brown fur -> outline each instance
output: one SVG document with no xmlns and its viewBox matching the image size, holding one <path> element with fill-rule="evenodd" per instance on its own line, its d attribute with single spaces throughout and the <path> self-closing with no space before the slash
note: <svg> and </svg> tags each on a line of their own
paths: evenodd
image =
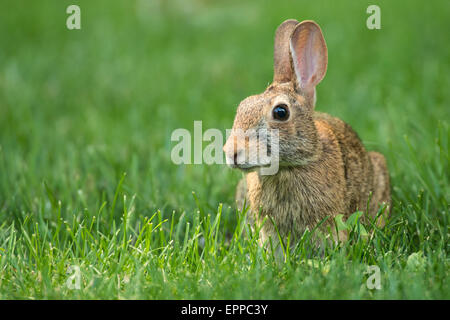
<svg viewBox="0 0 450 320">
<path fill-rule="evenodd" d="M 307 229 L 312 230 L 319 222 L 328 217 L 329 224 L 337 214 L 343 214 L 346 218 L 353 212 L 366 209 L 370 197 L 369 213 L 373 218 L 382 203 L 390 205 L 389 176 L 384 156 L 376 152 L 367 152 L 358 136 L 349 125 L 339 119 L 326 114 L 314 112 L 315 96 L 315 86 L 324 76 L 327 63 L 326 45 L 319 27 L 311 21 L 300 22 L 294 29 L 292 19 L 278 27 L 283 31 L 277 31 L 275 47 L 284 41 L 291 41 L 291 50 L 295 50 L 288 58 L 276 56 L 289 54 L 286 50 L 275 50 L 275 80 L 264 93 L 247 98 L 239 105 L 233 128 L 247 130 L 256 128 L 279 129 L 280 167 L 276 175 L 261 175 L 258 166 L 250 169 L 240 167 L 247 173 L 246 178 L 239 183 L 236 196 L 237 203 L 241 208 L 245 198 L 250 206 L 250 216 L 259 224 L 265 216 L 271 217 L 276 224 L 281 235 L 286 238 L 290 233 L 292 238 L 298 238 Z M 287 121 L 278 121 L 272 118 L 271 113 L 274 106 L 281 102 L 289 107 L 290 116 Z M 268 237 L 277 238 L 273 224 L 267 221 L 262 228 L 261 240 L 265 241 Z M 231 135 L 224 148 L 230 158 L 233 152 L 231 146 L 236 146 L 236 136 Z M 307 59 L 311 54 L 318 57 L 312 66 Z M 313 70 L 312 74 L 303 74 L 309 70 Z M 294 34 L 286 35 L 287 29 Z M 379 225 L 384 225 L 384 220 L 380 220 Z M 248 142 L 244 148 L 248 151 Z M 340 235 L 341 240 L 346 235 Z"/>
</svg>

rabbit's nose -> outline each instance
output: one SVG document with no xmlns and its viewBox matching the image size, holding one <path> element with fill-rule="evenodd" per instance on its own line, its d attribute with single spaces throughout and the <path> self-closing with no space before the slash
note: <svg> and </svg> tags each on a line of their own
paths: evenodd
<svg viewBox="0 0 450 320">
<path fill-rule="evenodd" d="M 226 156 L 226 164 L 232 168 L 238 167 L 240 163 L 241 165 L 243 162 L 243 156 L 245 152 L 244 147 L 244 146 L 240 144 L 242 141 L 238 139 L 239 138 L 235 135 L 231 135 L 226 142 L 223 148 L 224 151 Z"/>
<path fill-rule="evenodd" d="M 238 167 L 240 160 L 242 152 L 242 150 L 237 150 L 239 151 L 234 151 L 228 154 L 227 153 L 226 159 L 227 157 L 227 163 L 231 168 L 235 168 Z"/>
<path fill-rule="evenodd" d="M 234 138 L 233 137 L 227 141 L 223 148 L 224 151 L 226 156 L 226 164 L 232 168 L 234 168 L 237 166 L 239 157 L 242 150 L 236 150 L 236 142 Z"/>
<path fill-rule="evenodd" d="M 238 152 L 235 152 L 233 156 L 233 164 L 235 164 L 236 166 L 237 162 Z"/>
<path fill-rule="evenodd" d="M 229 161 L 231 165 L 236 166 L 238 163 L 238 156 L 240 152 L 238 151 L 234 151 L 230 157 L 229 158 L 230 161 Z"/>
</svg>

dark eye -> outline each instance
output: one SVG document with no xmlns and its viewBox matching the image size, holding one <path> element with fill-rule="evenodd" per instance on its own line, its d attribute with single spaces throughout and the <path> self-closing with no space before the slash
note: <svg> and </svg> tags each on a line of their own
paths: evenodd
<svg viewBox="0 0 450 320">
<path fill-rule="evenodd" d="M 288 108 L 286 104 L 278 104 L 273 110 L 273 118 L 277 120 L 284 121 L 288 119 L 289 117 L 289 112 Z"/>
</svg>

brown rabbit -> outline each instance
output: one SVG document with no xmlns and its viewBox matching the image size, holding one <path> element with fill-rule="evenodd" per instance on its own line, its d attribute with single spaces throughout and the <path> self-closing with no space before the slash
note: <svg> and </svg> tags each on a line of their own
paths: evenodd
<svg viewBox="0 0 450 320">
<path fill-rule="evenodd" d="M 358 136 L 349 125 L 339 119 L 326 114 L 314 111 L 316 99 L 315 87 L 324 77 L 327 67 L 327 47 L 320 28 L 314 21 L 285 20 L 278 28 L 275 35 L 274 56 L 274 82 L 261 94 L 248 97 L 239 104 L 232 131 L 224 147 L 228 165 L 245 171 L 246 177 L 238 184 L 236 200 L 241 209 L 245 198 L 250 206 L 250 217 L 256 222 L 260 224 L 265 216 L 271 217 L 275 223 L 281 236 L 286 238 L 290 233 L 291 239 L 300 237 L 307 227 L 310 231 L 326 217 L 329 226 L 337 214 L 344 214 L 345 218 L 357 210 L 365 211 L 370 198 L 369 213 L 372 217 L 376 215 L 381 204 L 390 205 L 390 187 L 388 170 L 384 156 L 376 152 L 367 152 Z M 246 132 L 251 129 L 278 129 L 279 141 L 278 153 L 279 169 L 275 175 L 262 175 L 260 170 L 268 164 L 249 164 L 245 162 L 253 144 L 258 144 L 255 148 L 261 148 L 261 142 L 245 140 L 243 144 L 239 144 L 236 132 L 240 130 Z M 266 222 L 261 229 L 261 238 L 263 242 L 269 237 L 278 238 L 273 223 Z M 245 154 L 243 163 L 237 161 L 241 154 Z M 341 241 L 346 239 L 346 234 L 338 234 Z M 378 225 L 384 225 L 384 218 L 378 220 Z"/>
</svg>

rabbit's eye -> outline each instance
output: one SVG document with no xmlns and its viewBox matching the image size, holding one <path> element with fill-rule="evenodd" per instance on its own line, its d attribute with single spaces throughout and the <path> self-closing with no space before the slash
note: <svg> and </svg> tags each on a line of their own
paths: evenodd
<svg viewBox="0 0 450 320">
<path fill-rule="evenodd" d="M 286 104 L 278 104 L 273 110 L 273 118 L 277 120 L 284 121 L 286 121 L 289 117 L 289 112 L 288 108 Z"/>
</svg>

